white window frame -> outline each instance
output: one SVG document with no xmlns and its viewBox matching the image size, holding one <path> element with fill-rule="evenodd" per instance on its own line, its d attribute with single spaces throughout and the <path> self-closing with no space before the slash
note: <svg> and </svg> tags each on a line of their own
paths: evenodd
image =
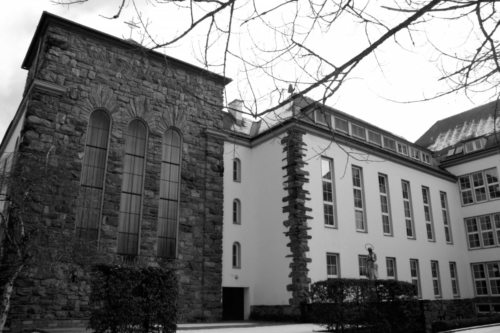
<svg viewBox="0 0 500 333">
<path fill-rule="evenodd" d="M 412 201 L 410 181 L 402 180 L 401 185 L 402 183 L 402 189 L 403 207 L 404 217 L 405 223 L 406 235 L 408 239 L 416 239 L 416 235 L 414 223 L 413 212 Z M 405 199 L 405 192 L 407 193 L 407 197 Z M 409 235 L 408 231 L 411 231 L 411 235 Z M 407 208 L 405 204 L 408 204 Z M 405 189 L 406 186 L 406 191 Z"/>
<path fill-rule="evenodd" d="M 368 269 L 368 255 L 358 255 L 358 261 L 359 273 L 360 277 L 363 277 L 368 278 L 369 274 Z"/>
<path fill-rule="evenodd" d="M 389 150 L 397 152 L 397 144 L 395 139 L 385 136 L 384 135 L 382 140 L 383 144 L 383 147 Z M 392 142 L 392 147 L 391 144 L 387 144 L 388 142 Z"/>
<path fill-rule="evenodd" d="M 233 182 L 237 182 L 240 183 L 241 181 L 241 160 L 238 158 L 234 158 L 233 161 Z"/>
<path fill-rule="evenodd" d="M 402 155 L 407 156 L 408 156 L 408 146 L 406 144 L 399 142 L 397 142 L 397 152 Z"/>
<path fill-rule="evenodd" d="M 334 162 L 333 159 L 323 156 L 322 155 L 320 162 L 322 182 L 323 211 L 323 217 L 324 225 L 328 227 L 337 228 L 336 201 L 334 166 Z M 323 169 L 326 162 L 329 170 L 326 174 Z M 328 188 L 332 189 L 330 195 L 328 193 Z M 324 176 L 329 174 L 329 178 Z"/>
<path fill-rule="evenodd" d="M 471 269 L 472 275 L 475 295 L 479 297 L 488 296 L 500 296 L 500 261 L 490 261 L 492 262 L 471 263 Z M 481 283 L 483 288 L 485 287 L 487 293 L 478 293 L 478 283 Z M 482 272 L 484 276 L 477 277 L 476 272 Z M 496 266 L 496 269 L 491 267 Z M 497 276 L 493 275 L 497 273 Z M 479 270 L 476 268 L 480 268 Z"/>
<path fill-rule="evenodd" d="M 410 269 L 411 283 L 415 285 L 416 285 L 418 298 L 422 298 L 421 282 L 420 275 L 419 264 L 419 260 L 417 259 L 411 259 L 409 260 L 410 264 Z"/>
<path fill-rule="evenodd" d="M 456 262 L 449 262 L 450 275 L 452 291 L 452 295 L 455 297 L 460 297 L 460 291 L 458 275 Z"/>
<path fill-rule="evenodd" d="M 353 164 L 351 168 L 352 174 L 353 194 L 354 212 L 354 218 L 356 231 L 361 232 L 367 232 L 366 206 L 365 203 L 364 194 L 363 175 L 362 168 L 354 165 Z M 359 171 L 359 184 L 356 184 L 355 174 L 355 170 Z M 362 220 L 362 225 L 358 224 L 357 216 L 361 216 Z M 359 193 L 359 200 L 356 200 L 357 196 L 356 192 Z"/>
<path fill-rule="evenodd" d="M 334 118 L 335 124 L 335 130 L 348 134 L 349 134 L 349 123 L 347 120 L 335 116 Z M 341 127 L 345 124 L 345 128 Z M 341 124 L 343 125 L 340 125 Z"/>
<path fill-rule="evenodd" d="M 495 213 L 489 214 L 465 218 L 465 228 L 468 247 L 471 250 L 476 249 L 487 248 L 500 247 L 500 211 Z M 485 244 L 485 239 L 492 239 L 494 244 Z M 472 240 L 480 242 L 478 246 L 471 246 Z M 490 227 L 488 229 L 488 223 Z"/>
<path fill-rule="evenodd" d="M 390 279 L 397 280 L 397 262 L 395 257 L 386 257 L 386 269 L 387 279 Z M 391 276 L 390 274 L 391 270 L 393 274 Z"/>
<path fill-rule="evenodd" d="M 390 200 L 389 187 L 388 176 L 378 172 L 379 191 L 379 195 L 381 208 L 381 217 L 382 221 L 383 233 L 386 236 L 393 236 L 393 231 Z M 382 178 L 384 180 L 384 184 L 380 183 Z M 384 206 L 386 206 L 386 211 L 384 211 Z M 387 219 L 384 222 L 384 216 Z"/>
<path fill-rule="evenodd" d="M 241 269 L 241 244 L 238 242 L 233 242 L 232 247 L 232 268 L 235 269 Z"/>
<path fill-rule="evenodd" d="M 435 234 L 433 218 L 432 212 L 432 208 L 430 190 L 428 186 L 422 186 L 422 196 L 424 212 L 424 217 L 426 228 L 426 232 L 427 240 L 430 241 L 435 241 Z"/>
<path fill-rule="evenodd" d="M 437 298 L 441 298 L 442 296 L 441 284 L 439 266 L 439 262 L 436 260 L 431 260 L 431 273 L 433 290 L 434 296 Z"/>
<path fill-rule="evenodd" d="M 462 206 L 494 200 L 500 199 L 500 194 L 496 194 L 500 192 L 500 186 L 497 167 L 495 167 L 459 176 L 458 178 L 458 182 Z M 494 176 L 491 176 L 490 173 L 494 173 Z M 469 187 L 465 187 L 467 182 Z M 468 200 L 464 200 L 465 196 Z M 481 185 L 477 182 L 483 183 Z M 494 179 L 496 176 L 496 182 Z M 493 196 L 492 193 L 496 193 Z"/>
<path fill-rule="evenodd" d="M 368 130 L 368 136 L 367 134 L 368 139 L 368 143 L 369 142 L 378 146 L 382 147 L 382 136 L 380 133 L 370 130 Z M 378 138 L 379 139 L 374 139 L 374 138 Z"/>
<path fill-rule="evenodd" d="M 366 135 L 367 137 L 367 131 L 365 127 L 358 125 L 354 123 L 351 123 L 351 136 L 365 141 L 367 140 Z M 360 135 L 362 131 L 364 135 Z"/>
<path fill-rule="evenodd" d="M 443 191 L 440 191 L 440 201 L 442 216 L 446 243 L 451 244 L 453 244 L 453 236 L 451 227 L 449 210 L 448 208 L 447 193 Z"/>
<path fill-rule="evenodd" d="M 314 119 L 315 123 L 330 127 L 331 125 L 331 114 L 330 114 L 322 109 L 315 109 L 314 112 Z"/>
<path fill-rule="evenodd" d="M 332 253 L 328 252 L 326 255 L 326 264 L 327 278 L 339 278 L 340 276 L 340 265 L 339 254 L 337 253 Z M 335 263 L 332 263 L 331 259 L 333 259 Z"/>
<path fill-rule="evenodd" d="M 237 198 L 236 197 L 233 201 L 232 206 L 232 220 L 233 224 L 237 225 L 241 225 L 241 201 Z"/>
</svg>

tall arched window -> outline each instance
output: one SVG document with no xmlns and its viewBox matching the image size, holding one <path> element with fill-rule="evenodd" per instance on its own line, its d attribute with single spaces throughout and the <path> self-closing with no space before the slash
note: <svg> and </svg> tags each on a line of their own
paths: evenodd
<svg viewBox="0 0 500 333">
<path fill-rule="evenodd" d="M 239 199 L 234 199 L 233 202 L 233 224 L 241 224 L 241 203 Z"/>
<path fill-rule="evenodd" d="M 233 161 L 233 181 L 237 182 L 241 182 L 241 162 L 239 158 L 234 158 Z"/>
<path fill-rule="evenodd" d="M 102 201 L 104 184 L 108 145 L 110 130 L 110 119 L 107 113 L 102 110 L 96 110 L 90 116 L 83 161 L 80 185 L 78 207 L 76 217 L 76 236 L 85 240 L 94 241 L 98 239 L 101 216 Z"/>
<path fill-rule="evenodd" d="M 118 236 L 118 245 L 117 252 L 121 254 L 134 255 L 138 253 L 142 206 L 143 183 L 145 170 L 145 161 L 147 138 L 147 129 L 145 125 L 142 121 L 135 119 L 129 125 L 125 137 L 125 155 L 123 165 L 122 187 L 121 192 L 119 221 Z"/>
<path fill-rule="evenodd" d="M 181 154 L 181 138 L 180 133 L 173 129 L 168 129 L 163 136 L 160 187 L 159 209 L 158 218 L 158 257 L 175 258 L 177 252 L 178 214 L 180 187 L 180 169 L 182 157 Z"/>
<path fill-rule="evenodd" d="M 241 268 L 241 247 L 239 242 L 234 242 L 232 246 L 232 267 L 235 268 Z"/>
</svg>

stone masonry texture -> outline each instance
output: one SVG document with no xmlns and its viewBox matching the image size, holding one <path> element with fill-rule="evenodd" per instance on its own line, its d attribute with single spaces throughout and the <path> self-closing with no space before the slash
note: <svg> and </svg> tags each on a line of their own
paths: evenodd
<svg viewBox="0 0 500 333">
<path fill-rule="evenodd" d="M 48 183 L 36 205 L 37 222 L 43 223 L 51 237 L 45 244 L 51 254 L 48 259 L 35 260 L 17 282 L 10 315 L 10 325 L 13 330 L 22 328 L 85 325 L 89 314 L 90 265 L 100 262 L 129 265 L 157 265 L 176 270 L 179 282 L 179 307 L 180 321 L 209 321 L 221 318 L 221 271 L 222 267 L 223 139 L 215 134 L 222 125 L 222 97 L 225 80 L 208 72 L 153 53 L 131 42 L 116 39 L 52 16 L 35 38 L 37 48 L 30 64 L 24 99 L 28 100 L 24 127 L 21 131 L 20 154 L 42 153 L 54 160 L 62 171 L 56 182 Z M 79 185 L 88 123 L 91 112 L 102 108 L 111 116 L 111 132 L 108 155 L 98 251 L 87 254 L 84 248 L 71 247 L 75 253 L 67 260 L 58 259 L 69 255 L 60 252 L 79 242 L 74 238 L 75 216 L 78 205 Z M 124 132 L 133 118 L 143 119 L 148 125 L 148 140 L 140 238 L 140 253 L 133 261 L 116 254 L 124 148 Z M 172 125 L 183 133 L 178 250 L 177 260 L 162 260 L 156 257 L 156 243 L 162 134 Z M 35 80 L 59 87 L 64 93 L 55 93 L 45 89 L 29 89 Z"/>
</svg>

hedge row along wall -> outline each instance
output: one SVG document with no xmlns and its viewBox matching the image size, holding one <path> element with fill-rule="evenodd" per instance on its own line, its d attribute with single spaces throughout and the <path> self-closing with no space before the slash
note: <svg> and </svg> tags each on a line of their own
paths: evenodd
<svg viewBox="0 0 500 333">
<path fill-rule="evenodd" d="M 150 267 L 144 268 L 100 265 L 95 267 L 92 278 L 92 290 L 90 300 L 92 310 L 89 325 L 96 333 L 104 332 L 108 330 L 112 332 L 162 332 L 167 333 L 176 331 L 177 313 L 177 279 L 173 272 L 159 268 Z"/>
</svg>

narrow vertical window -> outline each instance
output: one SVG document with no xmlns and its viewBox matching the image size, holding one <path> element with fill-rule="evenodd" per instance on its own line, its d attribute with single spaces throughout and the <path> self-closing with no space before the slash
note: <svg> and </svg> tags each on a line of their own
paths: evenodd
<svg viewBox="0 0 500 333">
<path fill-rule="evenodd" d="M 418 259 L 410 259 L 410 267 L 411 279 L 411 283 L 416 286 L 417 290 L 417 294 L 420 299 L 422 296 L 420 282 L 420 275 Z"/>
<path fill-rule="evenodd" d="M 441 297 L 441 287 L 440 278 L 439 265 L 438 261 L 431 260 L 431 271 L 433 288 L 434 296 L 437 297 Z"/>
<path fill-rule="evenodd" d="M 452 232 L 450 223 L 450 219 L 448 206 L 447 197 L 446 193 L 441 191 L 440 194 L 440 199 L 441 207 L 443 222 L 444 227 L 445 239 L 447 243 L 451 243 L 453 242 L 452 237 Z"/>
<path fill-rule="evenodd" d="M 241 268 L 241 247 L 239 242 L 234 242 L 232 246 L 232 267 L 235 268 Z"/>
<path fill-rule="evenodd" d="M 457 270 L 456 263 L 454 262 L 449 262 L 450 276 L 451 279 L 452 293 L 454 297 L 459 297 L 460 295 L 460 291 L 459 287 Z"/>
<path fill-rule="evenodd" d="M 488 295 L 488 286 L 486 274 L 485 265 L 483 264 L 472 264 L 472 267 L 474 283 L 476 294 L 478 296 L 484 296 Z"/>
<path fill-rule="evenodd" d="M 387 275 L 387 279 L 392 279 L 396 280 L 397 278 L 397 273 L 396 258 L 392 257 L 386 257 L 386 265 Z"/>
<path fill-rule="evenodd" d="M 142 206 L 142 199 L 147 137 L 147 130 L 142 121 L 135 119 L 129 125 L 125 137 L 125 154 L 124 158 L 120 206 L 118 236 L 118 246 L 117 251 L 119 254 L 134 255 L 138 254 Z"/>
<path fill-rule="evenodd" d="M 336 220 L 335 195 L 333 165 L 333 160 L 329 158 L 323 157 L 321 159 L 322 189 L 323 195 L 323 208 L 324 224 L 328 226 L 337 227 Z"/>
<path fill-rule="evenodd" d="M 233 212 L 232 210 L 233 216 L 233 224 L 241 224 L 241 203 L 239 199 L 234 199 L 233 202 Z"/>
<path fill-rule="evenodd" d="M 234 158 L 233 161 L 233 181 L 236 182 L 241 182 L 241 162 L 239 158 Z"/>
<path fill-rule="evenodd" d="M 484 171 L 487 185 L 488 187 L 488 193 L 490 200 L 498 198 L 500 198 L 500 184 L 497 170 L 496 168 L 492 168 Z"/>
<path fill-rule="evenodd" d="M 358 255 L 359 273 L 360 276 L 364 276 L 367 277 L 369 276 L 368 271 L 368 256 L 366 255 Z"/>
<path fill-rule="evenodd" d="M 379 187 L 381 210 L 383 233 L 385 235 L 392 235 L 392 225 L 390 207 L 388 180 L 387 176 L 379 173 L 378 175 Z"/>
<path fill-rule="evenodd" d="M 415 235 L 413 218 L 412 209 L 411 198 L 411 194 L 410 183 L 407 181 L 402 180 L 402 191 L 404 210 L 405 219 L 406 233 L 408 238 L 416 239 Z"/>
<path fill-rule="evenodd" d="M 430 192 L 428 187 L 422 186 L 422 193 L 424 212 L 424 216 L 426 225 L 426 229 L 427 239 L 430 241 L 435 241 L 434 229 L 432 213 L 432 208 L 431 203 Z"/>
<path fill-rule="evenodd" d="M 90 115 L 81 174 L 78 205 L 76 216 L 76 234 L 79 238 L 90 241 L 97 241 L 100 226 L 102 202 L 105 178 L 105 174 L 108 146 L 110 127 L 110 119 L 106 112 L 102 110 L 97 110 Z"/>
<path fill-rule="evenodd" d="M 339 271 L 339 255 L 335 253 L 327 253 L 326 259 L 327 261 L 327 277 L 330 278 L 337 278 L 340 276 Z"/>
<path fill-rule="evenodd" d="M 353 188 L 354 208 L 355 218 L 356 230 L 365 232 L 367 231 L 365 209 L 364 200 L 363 185 L 363 181 L 362 170 L 360 167 L 352 166 L 352 176 Z"/>
<path fill-rule="evenodd" d="M 178 221 L 181 165 L 182 157 L 182 139 L 180 134 L 176 130 L 170 129 L 163 134 L 162 151 L 162 158 L 160 180 L 160 190 L 158 220 L 158 231 L 157 229 L 158 243 L 157 252 L 159 257 L 171 258 L 175 258 L 177 253 Z"/>
</svg>

